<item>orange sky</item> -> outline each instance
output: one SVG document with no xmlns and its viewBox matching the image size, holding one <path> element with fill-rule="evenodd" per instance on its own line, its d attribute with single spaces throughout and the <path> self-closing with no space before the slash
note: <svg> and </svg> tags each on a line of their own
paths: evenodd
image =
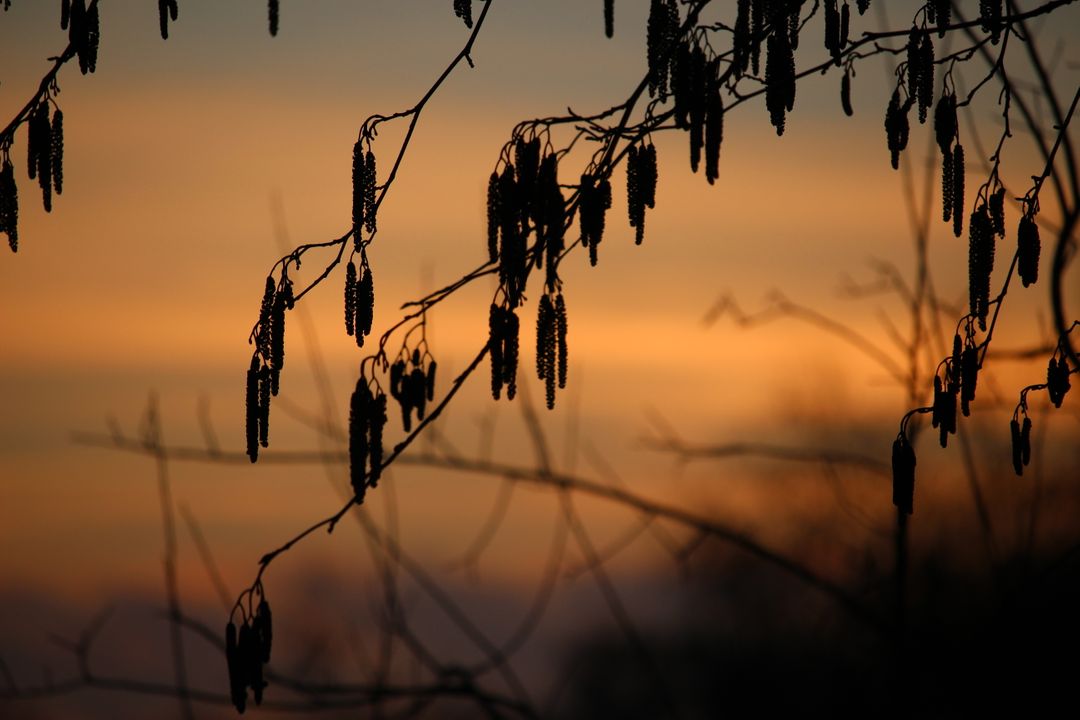
<svg viewBox="0 0 1080 720">
<path fill-rule="evenodd" d="M 102 2 L 103 37 L 98 72 L 86 78 L 66 67 L 60 78 L 66 131 L 64 193 L 46 216 L 31 183 L 20 174 L 20 251 L 0 257 L 0 592 L 20 586 L 93 605 L 118 591 L 160 589 L 161 539 L 153 466 L 149 460 L 71 444 L 70 432 L 104 430 L 107 415 L 133 433 L 151 390 L 158 392 L 168 442 L 198 446 L 197 403 L 206 398 L 222 445 L 240 450 L 248 332 L 256 315 L 266 272 L 278 256 L 272 206 L 279 197 L 292 243 L 326 241 L 349 228 L 350 150 L 363 117 L 402 109 L 416 100 L 466 37 L 449 4 L 319 2 L 303 14 L 287 5 L 278 39 L 267 37 L 262 2 L 184 3 L 168 43 L 160 41 L 152 2 Z M 732 292 L 747 311 L 763 306 L 771 289 L 847 322 L 888 348 L 879 315 L 904 318 L 895 300 L 840 298 L 841 277 L 868 278 L 871 259 L 885 259 L 910 272 L 910 234 L 881 126 L 884 69 L 874 60 L 860 66 L 853 119 L 840 113 L 835 74 L 803 84 L 785 137 L 777 140 L 758 101 L 728 119 L 717 186 L 689 173 L 684 135 L 659 136 L 660 182 L 643 246 L 634 248 L 626 221 L 621 169 L 597 269 L 578 252 L 563 267 L 570 318 L 571 387 L 543 421 L 561 460 L 575 393 L 580 402 L 580 446 L 594 446 L 631 486 L 652 497 L 709 510 L 753 528 L 777 506 L 747 481 L 716 488 L 716 466 L 692 466 L 680 480 L 668 458 L 641 447 L 656 412 L 691 442 L 815 438 L 823 423 L 863 433 L 866 451 L 885 459 L 905 397 L 880 369 L 849 348 L 792 320 L 744 331 L 725 318 L 706 328 L 701 318 L 721 293 Z M 599 4 L 565 1 L 498 6 L 473 54 L 477 67 L 460 69 L 432 101 L 379 218 L 380 232 L 371 252 L 377 287 L 376 330 L 389 327 L 402 303 L 484 261 L 483 189 L 499 149 L 516 121 L 536 115 L 601 109 L 625 96 L 642 72 L 643 10 L 621 2 L 615 40 L 602 42 Z M 257 556 L 341 504 L 320 469 L 172 465 L 176 500 L 197 515 L 232 590 L 249 581 Z M 494 480 L 398 471 L 394 476 L 410 548 L 438 563 L 464 551 L 495 492 Z M 63 40 L 51 3 L 16 2 L 0 19 L 0 115 L 6 120 L 20 107 Z M 433 312 L 431 344 L 447 382 L 485 342 L 489 279 Z M 361 354 L 341 330 L 340 271 L 306 300 L 334 390 L 337 413 L 343 417 Z M 529 581 L 545 550 L 535 539 L 550 525 L 552 496 L 526 491 L 491 564 L 511 583 Z M 1043 337 L 1048 313 L 1045 286 L 1011 295 L 1000 344 L 1013 348 Z M 490 410 L 486 363 L 448 413 L 444 431 L 465 453 L 474 451 L 477 422 Z M 965 301 L 966 245 L 935 220 L 931 240 L 941 293 L 951 302 Z M 282 394 L 309 411 L 319 408 L 299 322 L 291 318 Z M 499 405 L 498 457 L 532 463 L 516 406 Z M 271 448 L 313 448 L 314 433 L 275 409 Z M 180 552 L 184 591 L 205 600 L 212 591 L 186 535 Z M 1002 404 L 1042 370 L 1009 365 L 996 370 Z M 334 566 L 352 546 L 336 536 L 313 538 L 306 557 Z M 1009 155 L 1009 181 L 1019 187 L 1040 168 L 1020 139 Z M 617 533 L 627 516 L 596 505 L 590 512 L 599 536 Z M 1063 88 L 1077 82 L 1076 45 L 1066 44 L 1060 72 Z M 928 127 L 916 127 L 908 157 L 915 166 L 925 157 Z M 521 367 L 535 401 L 543 396 L 527 349 Z M 887 487 L 864 493 L 876 512 L 889 513 Z M 522 311 L 522 347 L 532 348 L 533 304 Z M 389 162 L 397 138 L 389 131 L 376 142 L 380 162 Z M 975 109 L 988 138 L 996 127 L 990 102 Z M 739 464 L 736 482 L 775 471 Z M 21 132 L 12 154 L 22 174 L 25 146 Z M 371 495 L 371 513 L 381 518 L 381 490 Z M 657 554 L 644 551 L 631 567 L 653 564 Z M 298 568 L 286 557 L 274 573 Z M 581 454 L 577 469 L 596 475 Z M 320 267 L 313 255 L 301 276 Z M 395 419 L 390 444 L 402 436 Z M 1070 307 L 1080 307 L 1074 282 Z"/>
</svg>

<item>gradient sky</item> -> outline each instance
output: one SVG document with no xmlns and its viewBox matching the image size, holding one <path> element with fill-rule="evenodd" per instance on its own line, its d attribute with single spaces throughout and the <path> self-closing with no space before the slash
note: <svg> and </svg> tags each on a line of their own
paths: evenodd
<svg viewBox="0 0 1080 720">
<path fill-rule="evenodd" d="M 24 170 L 24 130 L 13 151 L 21 191 L 20 250 L 0 257 L 0 592 L 24 592 L 91 607 L 119 593 L 160 591 L 161 536 L 153 466 L 147 459 L 72 444 L 71 431 L 104 431 L 107 416 L 134 433 L 150 391 L 158 393 L 168 443 L 201 445 L 196 409 L 206 401 L 222 446 L 240 449 L 247 345 L 267 271 L 280 254 L 277 211 L 290 244 L 337 238 L 349 228 L 351 148 L 364 117 L 406 109 L 419 98 L 468 36 L 447 0 L 283 2 L 280 35 L 268 36 L 263 1 L 180 2 L 180 17 L 162 42 L 154 2 L 102 0 L 102 42 L 96 75 L 64 67 L 57 100 L 65 113 L 65 190 L 47 216 Z M 862 355 L 793 320 L 744 331 L 725 318 L 706 328 L 701 319 L 720 294 L 730 291 L 748 311 L 764 306 L 771 290 L 845 321 L 887 347 L 882 314 L 907 322 L 893 299 L 851 300 L 838 293 L 842 277 L 869 278 L 871 260 L 889 260 L 910 273 L 911 243 L 898 174 L 890 169 L 882 123 L 888 69 L 876 59 L 859 64 L 852 119 L 840 112 L 837 73 L 801 83 L 785 137 L 776 138 L 760 98 L 728 117 L 716 186 L 689 172 L 684 134 L 658 136 L 660 183 L 642 247 L 632 245 L 620 168 L 598 268 L 577 251 L 563 267 L 570 321 L 571 386 L 543 420 L 561 460 L 574 405 L 580 414 L 577 447 L 594 447 L 634 489 L 675 503 L 704 507 L 755 529 L 777 506 L 748 483 L 714 486 L 715 467 L 673 473 L 671 460 L 641 446 L 657 413 L 690 442 L 821 439 L 819 425 L 834 422 L 884 459 L 904 404 L 903 392 Z M 645 2 L 617 2 L 615 39 L 603 39 L 600 1 L 497 2 L 472 54 L 476 69 L 459 68 L 431 102 L 379 217 L 380 232 L 370 252 L 377 285 L 376 332 L 391 325 L 401 304 L 483 262 L 485 181 L 513 125 L 524 118 L 604 109 L 625 97 L 644 73 Z M 299 470 L 256 467 L 172 466 L 176 499 L 198 518 L 232 590 L 247 583 L 258 555 L 339 506 L 339 498 L 318 467 Z M 404 536 L 417 555 L 440 562 L 463 551 L 494 496 L 493 481 L 400 470 Z M 22 106 L 64 41 L 53 2 L 18 0 L 0 18 L 0 116 L 5 122 Z M 491 283 L 485 279 L 433 313 L 431 343 L 446 382 L 484 343 Z M 341 330 L 340 269 L 306 300 L 342 418 L 361 355 Z M 536 537 L 550 522 L 549 498 L 526 494 L 491 562 L 506 583 L 526 582 L 544 556 Z M 1017 348 L 1045 337 L 1048 313 L 1045 286 L 1010 296 L 1000 345 Z M 447 413 L 444 433 L 468 453 L 476 447 L 478 422 L 490 411 L 485 365 Z M 934 221 L 930 247 L 942 296 L 959 303 L 966 298 L 966 244 Z M 282 394 L 296 405 L 317 412 L 318 403 L 300 323 L 291 317 Z M 515 405 L 498 405 L 497 456 L 532 462 Z M 1066 28 L 1080 26 L 1077 8 L 1067 8 L 1055 26 L 1062 34 L 1056 82 L 1076 87 L 1080 55 Z M 275 409 L 271 450 L 314 447 L 312 431 Z M 186 536 L 179 565 L 186 593 L 205 601 L 213 592 Z M 1019 190 L 1040 167 L 1021 137 L 1007 154 L 1008 181 Z M 1040 369 L 1004 365 L 996 376 L 1003 405 L 1020 382 L 1038 382 Z M 282 559 L 282 574 L 308 561 L 334 567 L 344 551 L 320 537 L 297 564 Z M 936 155 L 927 127 L 913 127 L 908 159 L 917 168 Z M 988 92 L 972 113 L 989 139 L 999 128 Z M 396 151 L 399 128 L 390 127 L 375 143 L 381 163 Z M 622 527 L 609 509 L 591 515 L 601 537 Z M 521 370 L 534 400 L 542 397 L 527 349 Z M 825 56 L 818 42 L 807 41 L 799 65 Z M 888 510 L 887 488 L 881 485 L 874 508 Z M 319 266 L 313 254 L 300 276 L 309 279 Z M 629 565 L 643 567 L 658 558 L 646 552 Z M 523 310 L 522 328 L 533 325 L 532 303 Z M 1077 283 L 1071 283 L 1071 308 L 1080 307 Z"/>
</svg>

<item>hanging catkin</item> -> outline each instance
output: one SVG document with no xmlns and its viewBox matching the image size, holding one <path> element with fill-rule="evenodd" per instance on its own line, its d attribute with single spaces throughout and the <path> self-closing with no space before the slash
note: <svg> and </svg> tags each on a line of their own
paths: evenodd
<svg viewBox="0 0 1080 720">
<path fill-rule="evenodd" d="M 365 159 L 361 141 L 357 140 L 354 145 L 353 152 L 352 177 L 352 215 L 354 248 L 356 252 L 360 252 L 362 240 L 361 230 L 364 223 L 365 213 L 366 191 L 365 185 L 367 178 Z"/>
<path fill-rule="evenodd" d="M 346 333 L 351 337 L 354 333 L 354 325 L 356 313 L 356 294 L 357 276 L 355 264 L 351 260 L 346 267 L 346 274 L 344 292 L 344 317 Z"/>
<path fill-rule="evenodd" d="M 5 152 L 0 170 L 0 232 L 7 233 L 9 246 L 12 252 L 18 252 L 18 195 L 13 165 Z"/>
<path fill-rule="evenodd" d="M 257 354 L 253 354 L 250 366 L 247 372 L 245 404 L 246 451 L 249 458 L 252 463 L 256 462 L 258 454 L 259 438 L 259 363 Z"/>
<path fill-rule="evenodd" d="M 1018 272 L 1024 286 L 1027 287 L 1037 282 L 1038 275 L 1040 251 L 1041 251 L 1038 225 L 1027 213 L 1021 216 L 1017 233 L 1018 243 Z"/>
<path fill-rule="evenodd" d="M 709 184 L 713 184 L 718 177 L 719 156 L 723 135 L 724 107 L 719 84 L 714 82 L 711 86 L 706 106 L 705 121 L 705 144 L 706 178 Z"/>
<path fill-rule="evenodd" d="M 952 166 L 953 178 L 952 201 L 953 229 L 954 235 L 959 238 L 963 230 L 963 212 L 965 204 L 965 167 L 963 146 L 958 142 L 954 148 Z"/>
<path fill-rule="evenodd" d="M 913 449 L 905 435 L 901 432 L 894 441 L 892 450 L 893 494 L 893 502 L 900 512 L 912 515 L 913 509 L 913 498 L 915 477 L 916 457 Z"/>
</svg>

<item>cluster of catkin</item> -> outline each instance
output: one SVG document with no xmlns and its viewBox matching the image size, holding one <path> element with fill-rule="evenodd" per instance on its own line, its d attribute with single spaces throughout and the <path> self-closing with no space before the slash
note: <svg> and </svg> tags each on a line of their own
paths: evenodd
<svg viewBox="0 0 1080 720">
<path fill-rule="evenodd" d="M 363 347 L 366 337 L 371 334 L 374 306 L 374 291 L 372 271 L 367 261 L 366 254 L 362 254 L 360 272 L 360 278 L 355 264 L 351 261 L 347 264 L 344 292 L 344 317 L 346 334 L 354 336 L 358 347 Z"/>
<path fill-rule="evenodd" d="M 908 113 L 914 103 L 914 98 L 909 94 L 905 101 L 901 99 L 900 87 L 898 86 L 893 92 L 887 107 L 884 123 L 887 137 L 887 145 L 890 152 L 892 168 L 898 170 L 900 153 L 905 149 L 908 143 L 910 129 L 909 128 Z"/>
<path fill-rule="evenodd" d="M 546 402 L 548 409 L 554 409 L 556 388 L 562 389 L 566 386 L 568 357 L 566 340 L 567 336 L 567 316 L 564 298 L 561 291 L 543 294 L 539 300 L 536 333 L 536 365 L 538 378 L 545 382 Z"/>
<path fill-rule="evenodd" d="M 471 29 L 473 27 L 472 6 L 472 0 L 454 0 L 453 4 L 455 15 L 462 19 L 466 27 Z"/>
<path fill-rule="evenodd" d="M 489 315 L 489 337 L 488 346 L 491 362 L 491 386 L 493 399 L 499 400 L 503 387 L 506 387 L 507 398 L 512 401 L 516 394 L 516 379 L 519 345 L 519 320 L 515 312 L 508 307 L 497 303 L 491 303 Z"/>
<path fill-rule="evenodd" d="M 247 705 L 247 690 L 251 687 L 256 705 L 261 705 L 263 692 L 267 684 L 264 678 L 263 667 L 270 659 L 273 632 L 272 625 L 272 616 L 269 604 L 263 596 L 252 618 L 245 617 L 238 630 L 235 623 L 230 620 L 226 627 L 226 656 L 231 700 L 238 712 L 243 713 Z"/>
<path fill-rule="evenodd" d="M 90 0 L 89 4 L 84 0 L 61 0 L 61 28 L 69 31 L 69 41 L 74 47 L 82 74 L 95 72 L 100 36 L 100 24 L 97 0 Z"/>
<path fill-rule="evenodd" d="M 655 146 L 651 142 L 639 149 L 632 145 L 629 149 L 627 157 L 627 199 L 629 223 L 635 230 L 635 243 L 641 244 L 644 236 L 645 208 L 655 208 L 655 195 L 657 180 L 657 158 Z"/>
<path fill-rule="evenodd" d="M 377 385 L 374 394 L 367 379 L 362 372 L 350 400 L 349 432 L 350 479 L 356 502 L 362 503 L 367 487 L 376 487 L 381 474 L 383 454 L 383 434 L 387 418 L 387 403 L 386 396 Z"/>
<path fill-rule="evenodd" d="M 38 104 L 29 117 L 27 134 L 28 140 L 28 174 L 30 179 L 37 179 L 42 192 L 44 210 L 51 213 L 52 205 L 52 193 L 62 194 L 63 176 L 63 113 L 58 109 L 54 112 L 50 122 L 50 105 L 48 100 L 43 100 Z"/>
<path fill-rule="evenodd" d="M 908 93 L 917 100 L 920 125 L 926 122 L 928 111 L 933 102 L 935 68 L 934 63 L 935 59 L 934 46 L 927 29 L 913 25 L 909 32 L 906 52 Z"/>
<path fill-rule="evenodd" d="M 369 234 L 376 232 L 376 161 L 373 152 L 369 149 L 365 150 L 361 139 L 354 144 L 353 153 L 352 176 L 353 189 L 352 200 L 352 231 L 355 251 L 360 252 L 362 248 L 362 229 L 366 229 Z"/>
<path fill-rule="evenodd" d="M 706 176 L 709 183 L 713 184 L 718 175 L 719 153 L 723 135 L 723 123 L 724 109 L 719 78 L 719 60 L 708 60 L 704 50 L 695 42 L 683 42 L 676 49 L 672 66 L 671 84 L 673 99 L 674 120 L 677 127 L 688 132 L 690 143 L 690 164 L 692 172 L 697 172 L 703 148 L 705 152 Z"/>
<path fill-rule="evenodd" d="M 1069 378 L 1070 370 L 1065 352 L 1060 352 L 1060 359 L 1052 356 L 1049 362 L 1047 372 L 1047 387 L 1049 398 L 1056 408 L 1060 408 L 1064 397 L 1071 387 Z"/>
<path fill-rule="evenodd" d="M 963 227 L 963 219 L 965 183 L 965 171 L 964 150 L 958 139 L 958 128 L 956 108 L 956 96 L 946 88 L 935 109 L 934 126 L 936 140 L 942 155 L 942 195 L 943 221 L 947 222 L 952 221 L 954 236 L 960 237 Z"/>
<path fill-rule="evenodd" d="M 650 9 L 647 24 L 647 41 L 648 85 L 650 96 L 664 98 L 668 93 L 673 57 L 673 50 L 680 34 L 680 17 L 675 0 L 651 0 Z"/>
<path fill-rule="evenodd" d="M 260 311 L 260 318 L 254 334 L 255 350 L 247 373 L 246 392 L 246 431 L 247 453 L 252 463 L 257 461 L 259 446 L 268 447 L 268 436 L 270 397 L 279 394 L 280 374 L 284 364 L 285 311 L 293 308 L 294 302 L 292 282 L 285 276 L 279 289 L 271 275 L 267 280 Z"/>
<path fill-rule="evenodd" d="M 611 207 L 612 191 L 609 179 L 605 176 L 598 176 L 587 173 L 581 176 L 579 191 L 579 206 L 581 237 L 583 245 L 588 248 L 590 264 L 596 266 L 598 258 L 598 246 L 603 237 L 607 210 Z"/>
<path fill-rule="evenodd" d="M 944 360 L 934 378 L 933 384 L 932 427 L 939 430 L 939 441 L 942 448 L 947 447 L 948 436 L 957 432 L 957 401 L 964 417 L 970 416 L 970 405 L 975 399 L 980 367 L 979 348 L 974 339 L 974 328 L 969 318 L 965 327 L 964 338 L 958 333 L 954 335 L 952 355 Z M 910 515 L 913 508 L 915 453 L 903 428 L 894 442 L 892 456 L 894 505 L 900 510 Z"/>
<path fill-rule="evenodd" d="M 390 367 L 390 394 L 400 404 L 403 427 L 406 432 L 410 432 L 412 428 L 412 414 L 415 409 L 417 421 L 423 421 L 427 403 L 434 400 L 437 363 L 428 351 L 416 348 L 411 352 L 403 349 L 401 355 Z"/>
<path fill-rule="evenodd" d="M 498 262 L 500 284 L 511 310 L 521 304 L 527 280 L 530 263 L 528 241 L 529 234 L 535 231 L 536 243 L 532 260 L 538 268 L 546 264 L 547 282 L 551 286 L 556 282 L 557 265 L 563 251 L 566 219 L 566 203 L 557 179 L 558 164 L 556 155 L 549 153 L 541 157 L 541 143 L 538 137 L 529 138 L 519 137 L 513 142 L 513 162 L 506 162 L 501 172 L 494 171 L 489 179 L 487 198 L 487 240 L 489 261 Z"/>
<path fill-rule="evenodd" d="M 799 15 L 800 3 L 774 3 L 755 0 L 751 5 L 751 60 L 756 74 L 759 60 L 761 31 L 754 28 L 765 22 L 772 29 L 766 42 L 766 65 L 765 69 L 766 103 L 770 118 L 778 136 L 784 133 L 787 113 L 793 110 L 796 93 L 796 73 L 794 51 L 798 45 Z"/>
<path fill-rule="evenodd" d="M 986 320 L 989 310 L 990 281 L 994 263 L 996 236 L 1004 238 L 1005 234 L 1004 203 L 1005 189 L 999 186 L 992 192 L 988 189 L 980 193 L 978 201 L 969 221 L 969 313 L 977 318 L 981 329 L 986 331 Z"/>
<path fill-rule="evenodd" d="M 1014 470 L 1018 476 L 1022 476 L 1023 470 L 1030 462 L 1031 450 L 1030 436 L 1032 424 L 1027 412 L 1027 391 L 1045 388 L 1051 402 L 1056 408 L 1060 408 L 1065 396 L 1071 388 L 1069 375 L 1078 370 L 1069 368 L 1066 352 L 1064 348 L 1065 338 L 1062 339 L 1048 363 L 1045 385 L 1030 386 L 1021 391 L 1020 400 L 1010 422 L 1010 432 L 1012 440 L 1012 456 Z"/>
<path fill-rule="evenodd" d="M 990 34 L 992 44 L 996 45 L 999 41 L 1002 28 L 1003 5 L 1002 0 L 980 0 L 979 4 L 980 22 L 981 30 L 986 33 Z"/>
<path fill-rule="evenodd" d="M 824 12 L 825 35 L 824 42 L 825 48 L 829 51 L 837 65 L 839 65 L 842 51 L 848 42 L 850 29 L 850 11 L 849 4 L 845 1 L 841 8 L 837 8 L 837 0 L 825 0 Z"/>
</svg>

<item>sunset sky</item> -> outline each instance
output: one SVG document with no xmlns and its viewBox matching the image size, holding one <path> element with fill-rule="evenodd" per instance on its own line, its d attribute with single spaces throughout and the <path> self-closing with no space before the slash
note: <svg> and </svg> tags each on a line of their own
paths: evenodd
<svg viewBox="0 0 1080 720">
<path fill-rule="evenodd" d="M 448 0 L 282 2 L 280 33 L 269 37 L 263 0 L 182 0 L 167 42 L 160 39 L 154 2 L 101 0 L 102 38 L 96 74 L 83 76 L 72 62 L 58 76 L 65 127 L 64 190 L 47 215 L 25 170 L 25 129 L 11 150 L 20 192 L 20 248 L 0 258 L 0 608 L 39 607 L 32 624 L 0 618 L 0 656 L 28 675 L 50 632 L 74 636 L 99 608 L 123 597 L 161 606 L 163 543 L 154 464 L 149 458 L 73 443 L 73 432 L 108 432 L 107 417 L 134 436 L 152 392 L 158 399 L 167 444 L 202 446 L 199 407 L 207 407 L 222 448 L 243 450 L 243 381 L 265 276 L 286 246 L 338 238 L 350 228 L 351 150 L 364 117 L 407 109 L 419 99 L 469 36 Z M 675 131 L 657 135 L 660 186 L 639 248 L 626 221 L 624 171 L 613 176 L 614 200 L 596 268 L 578 248 L 562 266 L 569 316 L 570 383 L 549 413 L 534 371 L 535 302 L 521 310 L 523 358 L 518 372 L 542 418 L 557 466 L 598 477 L 601 457 L 630 488 L 650 498 L 714 515 L 780 546 L 834 511 L 829 493 L 786 498 L 756 481 L 781 473 L 815 478 L 816 469 L 754 462 L 680 465 L 642 441 L 656 435 L 657 416 L 691 445 L 751 441 L 850 448 L 886 461 L 906 395 L 878 365 L 819 329 L 790 319 L 744 330 L 726 316 L 706 325 L 706 312 L 727 293 L 748 313 L 767 306 L 774 291 L 849 325 L 898 358 L 882 317 L 908 332 L 909 320 L 896 297 L 851 298 L 840 291 L 846 280 L 871 281 L 874 261 L 887 260 L 912 277 L 912 243 L 901 174 L 891 169 L 881 120 L 891 87 L 891 58 L 858 63 L 851 119 L 839 108 L 839 72 L 801 81 L 784 137 L 776 138 L 761 97 L 729 113 L 716 186 L 689 171 L 686 135 Z M 376 283 L 375 334 L 397 321 L 401 304 L 461 276 L 486 260 L 484 200 L 487 179 L 514 124 L 526 118 L 602 110 L 624 100 L 647 70 L 643 45 L 648 2 L 616 1 L 615 37 L 604 39 L 600 1 L 495 2 L 467 66 L 458 68 L 426 108 L 396 181 L 380 209 L 378 237 L 369 251 Z M 233 596 L 251 581 L 260 555 L 340 507 L 347 469 L 328 480 L 323 468 L 170 463 L 173 499 L 196 518 Z M 405 547 L 439 569 L 464 553 L 496 496 L 498 479 L 403 468 L 369 496 L 365 511 L 382 524 L 393 491 Z M 282 397 L 314 415 L 320 411 L 310 352 L 326 365 L 339 422 L 346 414 L 362 353 L 342 330 L 340 267 L 289 316 Z M 16 0 L 0 17 L 0 119 L 5 125 L 21 108 L 66 42 L 54 2 Z M 522 489 L 506 527 L 484 561 L 485 579 L 510 596 L 531 586 L 543 563 L 556 504 L 551 493 Z M 466 456 L 478 452 L 485 418 L 496 417 L 495 458 L 532 467 L 535 458 L 516 402 L 491 402 L 486 361 L 447 411 L 440 430 Z M 432 311 L 429 342 L 440 366 L 440 394 L 485 343 L 493 280 L 485 277 Z M 361 537 L 352 523 L 330 537 L 320 533 L 274 565 L 267 578 L 365 576 L 351 564 Z M 942 224 L 934 166 L 930 255 L 940 296 L 965 308 L 967 245 Z M 1010 293 L 996 346 L 1012 350 L 1046 341 L 1050 325 L 1046 285 Z M 1029 365 L 1001 362 L 986 381 L 986 428 L 1002 444 L 1018 386 L 1041 381 L 1046 358 Z M 1080 51 L 1068 28 L 1080 27 L 1080 8 L 1069 7 L 1036 25 L 1057 59 L 1054 77 L 1068 99 L 1080 79 Z M 185 601 L 215 623 L 225 616 L 184 524 L 180 525 L 179 573 Z M 267 452 L 317 448 L 316 433 L 275 404 Z M 1020 131 L 1005 156 L 1009 194 L 1021 195 L 1043 166 Z M 614 571 L 622 578 L 668 576 L 670 558 L 647 546 L 630 553 Z M 581 503 L 599 545 L 620 534 L 635 516 L 619 508 Z M 939 161 L 930 126 L 913 125 L 906 161 L 920 190 L 929 162 Z M 877 476 L 850 489 L 886 525 L 892 511 L 887 478 Z M 970 112 L 989 147 L 1000 131 L 995 88 L 980 95 Z M 405 127 L 391 123 L 375 142 L 382 181 Z M 941 456 L 927 454 L 927 473 L 941 469 L 940 497 L 966 497 Z M 1074 420 L 1063 416 L 1045 442 L 1067 456 L 1077 439 Z M 800 67 L 826 58 L 815 29 L 798 52 Z M 889 3 L 890 27 L 904 27 L 915 3 Z M 312 252 L 299 276 L 309 281 L 332 255 Z M 589 149 L 568 158 L 561 181 L 572 184 Z M 997 257 L 1012 257 L 1015 207 Z M 969 144 L 969 188 L 986 178 Z M 1067 279 L 1069 308 L 1080 307 L 1075 267 Z M 881 25 L 880 9 L 854 21 L 859 30 Z M 387 446 L 404 437 L 392 410 Z M 302 331 L 301 311 L 310 318 L 318 346 Z"/>
</svg>

